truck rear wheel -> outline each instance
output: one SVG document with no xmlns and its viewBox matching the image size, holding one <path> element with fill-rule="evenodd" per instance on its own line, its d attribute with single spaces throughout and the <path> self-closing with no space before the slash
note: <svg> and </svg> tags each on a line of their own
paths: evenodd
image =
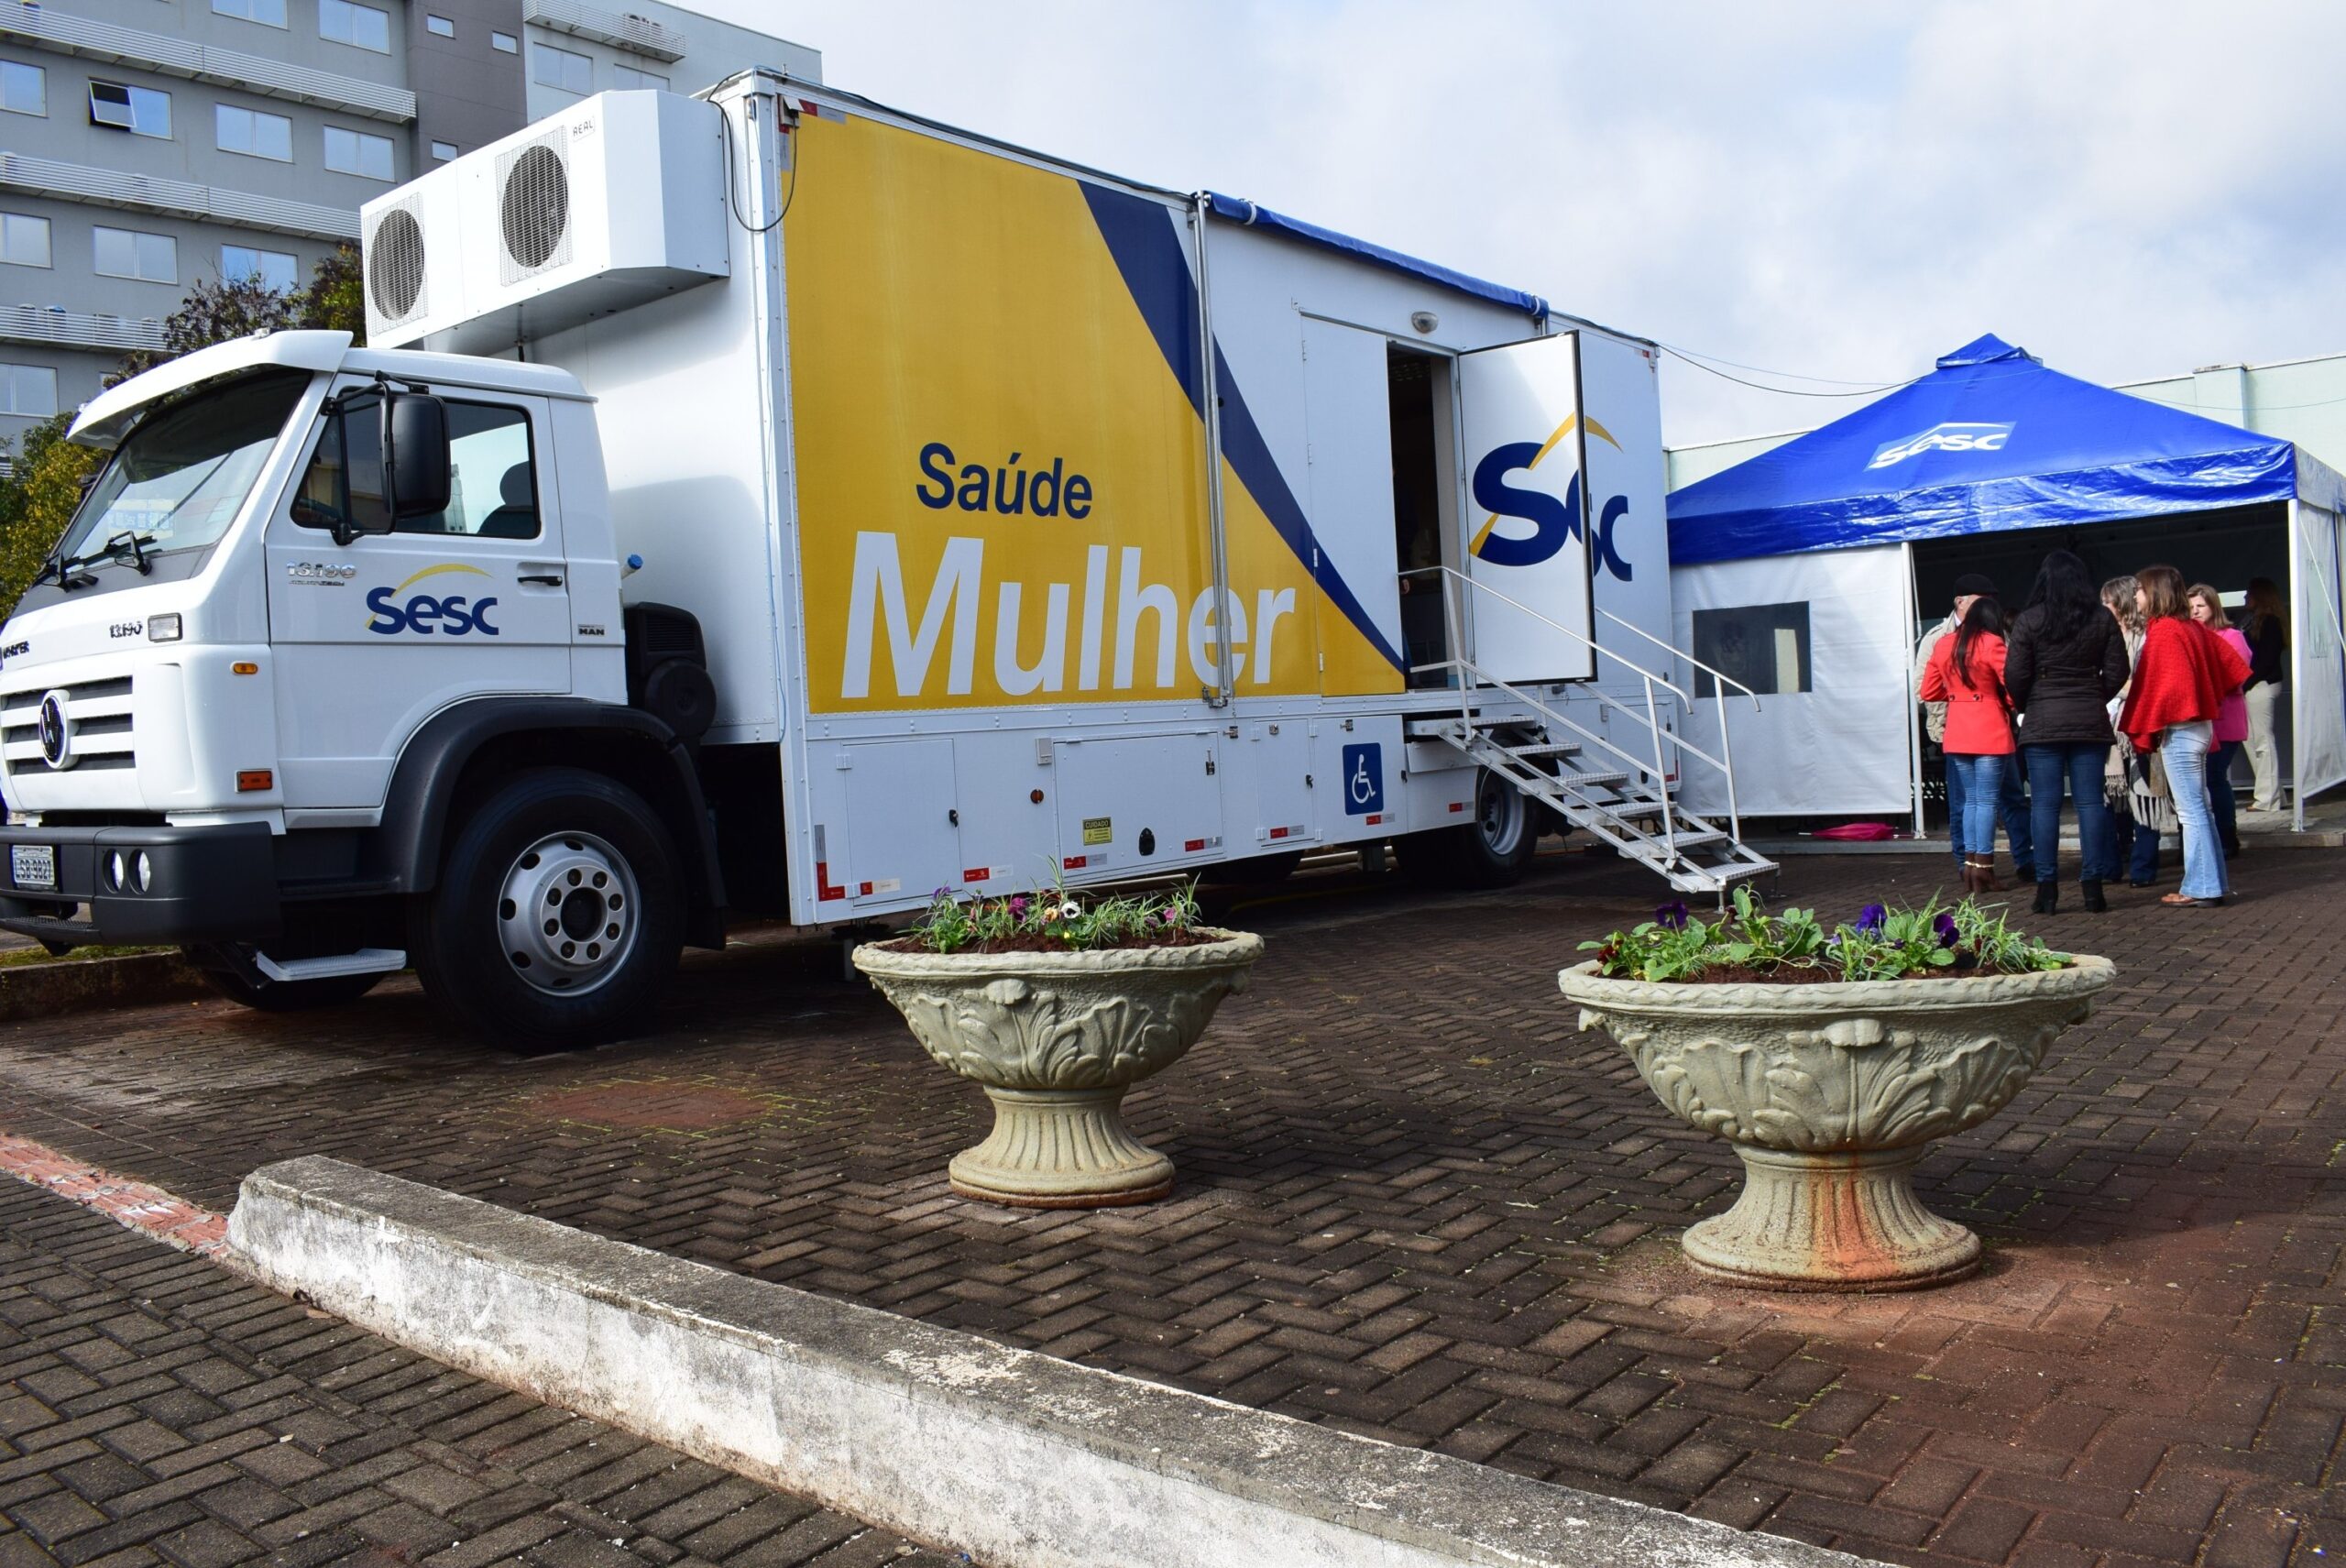
<svg viewBox="0 0 2346 1568">
<path fill-rule="evenodd" d="M 385 976 L 381 972 L 282 981 L 250 979 L 246 968 L 215 946 L 184 947 L 181 953 L 195 966 L 207 986 L 221 996 L 251 1009 L 272 1014 L 291 1014 L 348 1004 L 367 995 Z"/>
<path fill-rule="evenodd" d="M 421 903 L 410 953 L 427 992 L 482 1036 L 529 1052 L 570 1048 L 620 1036 L 641 1027 L 679 957 L 684 907 L 672 841 L 658 817 L 638 795 L 615 781 L 583 770 L 551 768 L 521 773 L 502 784 L 458 829 L 445 856 L 436 891 Z"/>
<path fill-rule="evenodd" d="M 1406 872 L 1435 885 L 1496 889 L 1517 882 L 1537 849 L 1538 825 L 1532 804 L 1507 778 L 1487 770 L 1478 771 L 1472 819 L 1462 826 L 1405 836 L 1394 845 Z"/>
</svg>

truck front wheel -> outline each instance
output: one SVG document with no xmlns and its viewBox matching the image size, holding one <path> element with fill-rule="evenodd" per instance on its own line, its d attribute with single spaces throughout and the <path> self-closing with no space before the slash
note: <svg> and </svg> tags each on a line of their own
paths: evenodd
<svg viewBox="0 0 2346 1568">
<path fill-rule="evenodd" d="M 411 958 L 428 993 L 482 1036 L 529 1052 L 569 1048 L 633 1032 L 644 1023 L 682 948 L 683 904 L 671 839 L 656 815 L 636 794 L 612 780 L 583 770 L 553 768 L 521 773 L 501 784 L 457 831 L 444 861 L 437 889 L 420 904 L 411 940 Z"/>
</svg>

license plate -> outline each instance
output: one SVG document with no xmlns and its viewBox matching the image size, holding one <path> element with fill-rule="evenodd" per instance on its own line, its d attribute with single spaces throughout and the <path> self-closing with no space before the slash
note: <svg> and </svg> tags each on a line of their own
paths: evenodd
<svg viewBox="0 0 2346 1568">
<path fill-rule="evenodd" d="M 54 850 L 52 846 L 19 844 L 10 846 L 10 864 L 13 882 L 17 887 L 53 890 L 57 884 Z"/>
</svg>

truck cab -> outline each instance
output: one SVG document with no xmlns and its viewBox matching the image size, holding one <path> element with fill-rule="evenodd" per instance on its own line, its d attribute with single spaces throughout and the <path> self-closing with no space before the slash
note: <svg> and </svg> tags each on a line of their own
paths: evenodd
<svg viewBox="0 0 2346 1568">
<path fill-rule="evenodd" d="M 9 809 L 0 924 L 61 949 L 87 942 L 181 944 L 229 995 L 273 1010 L 345 1000 L 412 961 L 439 997 L 488 1033 L 521 1043 L 556 1043 L 640 1011 L 686 936 L 716 942 L 721 895 L 686 730 L 706 696 L 669 673 L 665 718 L 634 702 L 595 408 L 572 375 L 552 367 L 440 354 L 356 349 L 346 333 L 285 331 L 209 347 L 111 389 L 83 409 L 71 437 L 113 449 L 71 525 L 6 628 L 0 663 L 0 783 Z"/>
</svg>

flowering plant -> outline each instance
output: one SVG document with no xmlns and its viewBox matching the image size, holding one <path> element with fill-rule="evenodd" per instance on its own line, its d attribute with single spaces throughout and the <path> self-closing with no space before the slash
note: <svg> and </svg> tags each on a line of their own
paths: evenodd
<svg viewBox="0 0 2346 1568">
<path fill-rule="evenodd" d="M 1198 928 L 1200 913 L 1192 883 L 1164 894 L 1146 896 L 1118 895 L 1088 902 L 1058 883 L 1023 894 L 959 902 L 950 888 L 937 889 L 927 910 L 905 933 L 912 941 L 932 952 L 948 953 L 991 944 L 1000 948 L 1034 949 L 1039 947 L 1088 950 L 1142 945 Z"/>
<path fill-rule="evenodd" d="M 1935 897 L 1919 909 L 1867 904 L 1855 920 L 1826 930 L 1814 910 L 1790 908 L 1771 916 L 1747 887 L 1734 890 L 1735 913 L 1710 926 L 1693 916 L 1682 901 L 1659 907 L 1652 920 L 1579 947 L 1595 952 L 1600 973 L 1609 977 L 1670 981 L 1698 977 L 1706 970 L 1730 969 L 1794 979 L 1784 971 L 1813 970 L 1840 981 L 1872 981 L 1908 978 L 1935 971 L 2019 973 L 2067 967 L 2069 958 L 2012 928 L 2001 910 L 1992 913 L 1971 898 L 1944 908 Z"/>
</svg>

